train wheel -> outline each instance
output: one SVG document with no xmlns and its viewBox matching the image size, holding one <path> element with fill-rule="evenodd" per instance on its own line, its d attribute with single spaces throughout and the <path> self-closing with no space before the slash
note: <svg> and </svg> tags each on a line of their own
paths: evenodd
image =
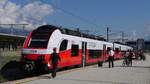
<svg viewBox="0 0 150 84">
<path fill-rule="evenodd" d="M 22 68 L 24 71 L 31 72 L 35 69 L 35 67 L 34 63 L 24 63 L 22 66 Z"/>
<path fill-rule="evenodd" d="M 25 64 L 24 66 L 24 70 L 28 71 L 32 71 L 33 69 L 33 65 L 31 64 Z"/>
</svg>

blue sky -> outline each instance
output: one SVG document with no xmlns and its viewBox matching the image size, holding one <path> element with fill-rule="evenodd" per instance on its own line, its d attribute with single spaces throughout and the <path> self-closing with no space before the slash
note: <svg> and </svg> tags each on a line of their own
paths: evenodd
<svg viewBox="0 0 150 84">
<path fill-rule="evenodd" d="M 100 34 L 105 35 L 106 30 L 106 26 L 109 26 L 111 30 L 111 32 L 114 32 L 123 31 L 130 36 L 131 35 L 133 36 L 136 32 L 136 37 L 144 37 L 144 34 L 147 33 L 148 28 L 143 25 L 148 24 L 150 24 L 150 0 L 41 0 L 42 2 L 43 3 L 51 5 L 54 10 L 53 14 L 46 16 L 43 20 L 50 24 L 58 25 L 69 28 L 79 28 L 82 30 L 89 30 L 93 32 L 91 33 L 96 33 Z M 22 6 L 32 2 L 37 1 L 37 0 L 10 0 L 13 2 Z M 65 11 L 65 12 L 63 11 L 64 9 Z"/>
</svg>

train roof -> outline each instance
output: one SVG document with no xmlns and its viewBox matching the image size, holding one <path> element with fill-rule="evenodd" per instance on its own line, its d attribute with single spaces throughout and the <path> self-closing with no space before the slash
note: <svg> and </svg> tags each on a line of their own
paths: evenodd
<svg viewBox="0 0 150 84">
<path fill-rule="evenodd" d="M 53 25 L 44 25 L 44 26 L 40 26 L 40 27 L 38 27 L 38 29 L 37 29 L 38 31 L 44 31 L 47 32 L 47 31 L 53 31 L 53 30 L 58 29 L 61 31 L 61 33 L 63 33 L 63 34 L 72 35 L 73 36 L 83 37 L 83 38 L 90 38 L 90 39 L 101 40 L 101 41 L 107 41 L 103 37 L 100 37 L 100 36 L 90 35 L 90 34 L 82 33 L 83 32 L 77 31 L 77 30 L 71 30 L 66 28 L 58 27 L 57 26 L 53 26 Z M 45 31 L 46 30 L 46 31 Z"/>
<path fill-rule="evenodd" d="M 65 28 L 55 26 L 51 25 L 45 25 L 41 26 L 36 29 L 37 31 L 34 32 L 50 32 L 50 33 L 57 29 L 59 29 L 60 30 L 62 34 L 74 36 L 86 38 L 96 40 L 102 41 L 107 43 L 105 43 L 106 45 L 108 43 L 109 45 L 109 42 L 105 42 L 107 41 L 102 37 L 88 34 L 86 34 L 76 30 L 72 30 Z M 113 42 L 113 43 L 124 46 L 128 46 L 127 45 L 119 42 Z"/>
</svg>

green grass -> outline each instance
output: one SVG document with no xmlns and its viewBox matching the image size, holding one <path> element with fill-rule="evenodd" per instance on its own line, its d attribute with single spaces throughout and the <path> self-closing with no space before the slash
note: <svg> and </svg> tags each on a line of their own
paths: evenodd
<svg viewBox="0 0 150 84">
<path fill-rule="evenodd" d="M 11 61 L 19 61 L 20 59 L 21 54 L 20 50 L 18 51 L 0 51 L 0 69 L 7 63 Z M 1 75 L 0 76 L 0 83 L 5 82 L 9 81 Z"/>
<path fill-rule="evenodd" d="M 5 82 L 9 81 L 0 75 L 0 83 Z"/>
<path fill-rule="evenodd" d="M 3 57 L 0 57 L 0 69 L 7 63 L 10 61 L 19 61 L 20 57 L 18 56 L 7 56 Z"/>
<path fill-rule="evenodd" d="M 18 56 L 4 56 L 6 57 L 1 57 L 1 60 L 4 62 L 8 62 L 12 60 L 20 61 L 19 60 L 20 57 Z"/>
<path fill-rule="evenodd" d="M 14 60 L 19 61 L 21 53 L 21 51 L 19 50 L 15 51 L 0 51 L 0 70 L 1 68 L 1 67 L 10 61 L 13 61 L 11 60 L 15 61 Z"/>
<path fill-rule="evenodd" d="M 18 56 L 7 56 L 3 57 L 0 57 L 0 69 L 7 63 L 10 61 L 15 61 L 13 60 L 19 61 L 20 57 Z M 4 77 L 0 75 L 0 83 L 5 82 L 9 81 L 8 80 L 4 78 Z"/>
</svg>

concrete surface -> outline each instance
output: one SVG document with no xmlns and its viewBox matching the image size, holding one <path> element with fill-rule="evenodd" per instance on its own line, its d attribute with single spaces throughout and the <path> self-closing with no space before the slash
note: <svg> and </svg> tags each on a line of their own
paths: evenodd
<svg viewBox="0 0 150 84">
<path fill-rule="evenodd" d="M 96 67 L 98 66 L 82 69 L 81 69 L 74 71 L 58 75 L 57 76 L 57 77 L 53 79 L 48 76 L 41 76 L 38 80 L 34 80 L 29 82 L 21 83 L 24 84 L 150 84 L 150 56 L 147 56 L 145 61 L 133 61 L 133 66 L 131 67 L 122 67 L 122 60 L 118 61 L 115 61 L 115 67 L 113 68 L 108 68 L 108 63 L 105 63 L 102 68 Z"/>
</svg>

